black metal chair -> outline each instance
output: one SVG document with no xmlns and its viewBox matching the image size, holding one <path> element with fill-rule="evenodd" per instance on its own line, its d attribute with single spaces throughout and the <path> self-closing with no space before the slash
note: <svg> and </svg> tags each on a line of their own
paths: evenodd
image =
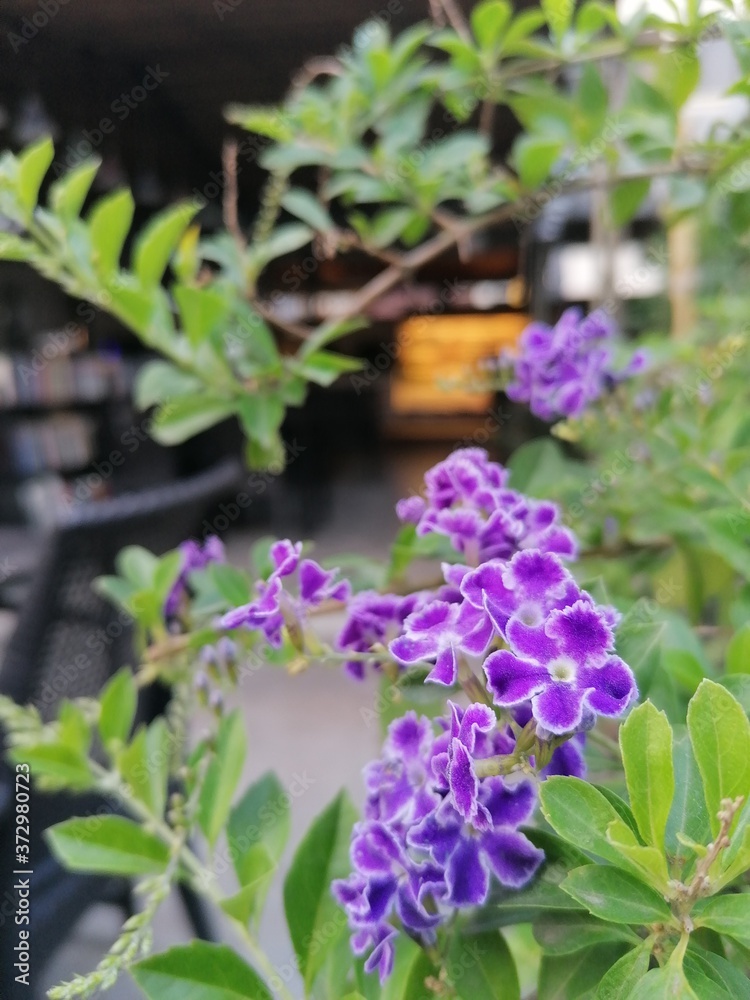
<svg viewBox="0 0 750 1000">
<path fill-rule="evenodd" d="M 113 572 L 116 553 L 126 545 L 140 544 L 160 554 L 196 532 L 214 505 L 238 489 L 243 471 L 238 461 L 229 458 L 213 468 L 177 482 L 75 509 L 50 535 L 41 564 L 36 573 L 0 670 L 0 692 L 21 704 L 35 703 L 45 720 L 54 717 L 60 699 L 95 695 L 121 666 L 132 663 L 132 633 L 128 618 L 95 593 L 91 585 L 96 576 Z M 95 795 L 33 794 L 31 866 L 33 870 L 32 986 L 83 911 L 96 902 L 112 902 L 131 912 L 131 884 L 125 879 L 75 875 L 63 870 L 49 853 L 42 831 L 65 818 L 115 809 L 112 803 Z M 5 763 L 0 772 L 0 996 L 16 996 L 13 949 L 18 937 L 13 927 L 14 831 L 12 811 L 12 774 Z M 149 721 L 166 708 L 166 693 L 150 689 L 139 706 L 140 721 Z M 210 932 L 196 898 L 188 891 L 182 895 L 197 937 L 207 937 Z"/>
</svg>

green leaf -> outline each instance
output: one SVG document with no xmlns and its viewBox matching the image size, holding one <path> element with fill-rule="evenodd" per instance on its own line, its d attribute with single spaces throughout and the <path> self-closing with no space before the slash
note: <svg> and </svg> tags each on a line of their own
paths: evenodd
<svg viewBox="0 0 750 1000">
<path fill-rule="evenodd" d="M 99 731 L 105 747 L 111 744 L 125 743 L 129 736 L 136 712 L 138 696 L 134 677 L 130 667 L 122 667 L 107 684 L 100 697 L 100 706 Z"/>
<path fill-rule="evenodd" d="M 80 164 L 57 180 L 50 186 L 48 202 L 56 214 L 69 221 L 78 217 L 82 209 L 101 162 L 99 158 Z"/>
<path fill-rule="evenodd" d="M 568 0 L 541 0 L 541 7 L 547 19 L 548 26 L 553 37 L 559 42 L 570 26 L 574 10 L 575 5 Z"/>
<path fill-rule="evenodd" d="M 115 565 L 120 575 L 139 588 L 150 588 L 153 582 L 159 558 L 141 545 L 132 545 L 121 549 L 115 560 Z"/>
<path fill-rule="evenodd" d="M 534 937 L 547 955 L 566 955 L 601 943 L 626 940 L 633 940 L 634 935 L 629 929 L 596 918 L 583 911 L 581 912 L 563 913 L 557 912 L 545 913 L 534 922 L 533 929 Z"/>
<path fill-rule="evenodd" d="M 243 714 L 237 709 L 221 720 L 217 737 L 215 753 L 207 769 L 200 794 L 197 814 L 199 824 L 209 843 L 213 847 L 229 816 L 235 790 L 241 775 L 246 753 L 246 740 Z"/>
<path fill-rule="evenodd" d="M 258 844 L 246 857 L 244 863 L 244 875 L 246 882 L 236 894 L 223 900 L 220 905 L 226 913 L 243 925 L 259 920 L 265 899 L 276 870 L 276 865 L 264 845 Z"/>
<path fill-rule="evenodd" d="M 11 261 L 28 262 L 32 261 L 36 252 L 36 247 L 32 241 L 11 233 L 0 232 L 0 260 Z"/>
<path fill-rule="evenodd" d="M 627 924 L 651 924 L 657 922 L 663 923 L 671 921 L 671 911 L 660 894 L 625 871 L 604 865 L 587 865 L 571 871 L 561 885 L 564 890 L 589 909 L 591 913 L 603 920 Z"/>
<path fill-rule="evenodd" d="M 499 50 L 509 21 L 512 13 L 511 5 L 505 0 L 484 0 L 471 10 L 471 25 L 474 36 L 483 50 L 493 53 Z"/>
<path fill-rule="evenodd" d="M 595 1000 L 627 1000 L 635 986 L 648 971 L 651 953 L 651 942 L 646 942 L 620 958 L 604 976 L 598 986 L 595 996 Z"/>
<path fill-rule="evenodd" d="M 724 687 L 708 679 L 702 682 L 688 707 L 687 722 L 694 754 L 703 782 L 705 799 L 713 835 L 718 832 L 720 823 L 717 815 L 722 799 L 748 795 L 750 791 L 750 721 L 740 705 Z"/>
<path fill-rule="evenodd" d="M 750 674 L 750 624 L 746 624 L 737 631 L 728 644 L 725 661 L 726 672 L 730 674 Z"/>
<path fill-rule="evenodd" d="M 159 359 L 148 361 L 139 371 L 136 380 L 134 392 L 134 401 L 138 409 L 144 410 L 156 404 L 162 403 L 172 398 L 199 393 L 203 386 L 199 378 L 182 370 L 169 362 Z"/>
<path fill-rule="evenodd" d="M 565 956 L 543 956 L 540 968 L 537 996 L 539 1000 L 576 1000 L 590 995 L 606 972 L 621 958 L 628 946 L 624 944 L 602 944 Z"/>
<path fill-rule="evenodd" d="M 311 192 L 302 188 L 291 188 L 284 194 L 281 203 L 286 210 L 304 222 L 314 230 L 324 232 L 333 228 L 334 224 L 326 208 Z"/>
<path fill-rule="evenodd" d="M 135 205 L 130 190 L 124 189 L 99 199 L 88 214 L 87 221 L 91 237 L 93 265 L 101 275 L 108 276 L 118 269 L 124 244 L 132 223 Z"/>
<path fill-rule="evenodd" d="M 250 132 L 265 136 L 277 142 L 285 143 L 292 139 L 294 134 L 292 129 L 283 116 L 283 111 L 274 107 L 252 106 L 246 106 L 238 104 L 230 104 L 224 111 L 226 120 Z"/>
<path fill-rule="evenodd" d="M 69 747 L 54 743 L 38 743 L 10 749 L 9 754 L 12 760 L 28 764 L 35 781 L 46 790 L 70 789 L 76 791 L 88 790 L 93 784 L 93 777 L 86 757 Z"/>
<path fill-rule="evenodd" d="M 85 818 L 74 818 L 49 828 L 45 835 L 56 858 L 70 870 L 78 872 L 104 873 L 127 876 L 136 876 L 162 873 L 169 860 L 169 849 L 164 842 L 131 820 L 115 815 L 93 815 Z"/>
<path fill-rule="evenodd" d="M 620 183 L 612 189 L 610 197 L 610 206 L 613 224 L 617 227 L 625 226 L 636 214 L 640 206 L 650 191 L 650 179 L 634 179 Z"/>
<path fill-rule="evenodd" d="M 18 190 L 19 200 L 29 216 L 36 206 L 42 182 L 54 158 L 54 145 L 50 137 L 44 137 L 24 150 L 17 158 L 18 166 Z"/>
<path fill-rule="evenodd" d="M 520 987 L 515 962 L 504 938 L 497 930 L 472 934 L 459 931 L 453 938 L 446 965 L 450 979 L 460 1000 L 520 1000 Z"/>
<path fill-rule="evenodd" d="M 735 939 L 745 946 L 750 948 L 750 894 L 726 894 L 699 901 L 694 907 L 691 914 L 697 926 L 704 926 Z"/>
<path fill-rule="evenodd" d="M 117 767 L 133 796 L 146 805 L 152 814 L 162 817 L 165 810 L 169 768 L 175 738 L 164 719 L 159 717 L 147 727 L 143 726 L 139 728 L 129 745 L 121 750 L 117 757 Z"/>
<path fill-rule="evenodd" d="M 134 980 L 149 1000 L 273 1000 L 271 992 L 253 969 L 230 947 L 196 940 L 187 945 L 175 947 L 164 953 L 150 957 L 134 965 L 130 970 Z"/>
<path fill-rule="evenodd" d="M 526 188 L 533 189 L 538 187 L 547 179 L 565 144 L 562 139 L 536 134 L 527 133 L 521 135 L 516 141 L 513 148 L 513 161 L 522 183 Z"/>
<path fill-rule="evenodd" d="M 665 714 L 657 710 L 649 701 L 634 710 L 620 728 L 619 737 L 631 807 L 644 841 L 660 849 L 664 849 L 664 835 L 675 789 L 672 749 L 672 730 Z"/>
<path fill-rule="evenodd" d="M 699 1000 L 685 977 L 682 967 L 669 964 L 664 967 L 650 971 L 638 982 L 627 1000 Z"/>
<path fill-rule="evenodd" d="M 158 442 L 165 445 L 179 444 L 226 419 L 234 413 L 236 404 L 231 401 L 208 393 L 204 393 L 172 399 L 159 409 L 151 425 L 151 435 Z"/>
<path fill-rule="evenodd" d="M 184 202 L 171 207 L 154 217 L 136 239 L 133 254 L 133 269 L 143 286 L 152 286 L 160 283 L 170 259 L 182 237 L 197 211 L 197 206 L 192 202 Z"/>
<path fill-rule="evenodd" d="M 356 819 L 356 811 L 343 791 L 314 822 L 297 850 L 284 883 L 284 904 L 289 931 L 304 981 L 308 990 L 325 957 L 325 948 L 320 946 L 321 941 L 326 941 L 326 930 L 341 918 L 337 906 L 331 895 L 330 886 L 333 879 L 348 875 L 350 868 L 348 853 L 351 829 Z"/>
<path fill-rule="evenodd" d="M 687 733 L 674 742 L 675 793 L 666 829 L 665 842 L 667 850 L 671 855 L 679 855 L 684 852 L 676 835 L 680 834 L 697 843 L 706 843 L 710 838 L 710 828 L 701 779 Z"/>
<path fill-rule="evenodd" d="M 272 875 L 278 866 L 290 833 L 289 794 L 273 773 L 269 772 L 252 785 L 232 810 L 227 827 L 229 850 L 238 879 L 243 889 L 238 905 L 242 907 L 245 922 L 259 917 Z"/>
<path fill-rule="evenodd" d="M 261 269 L 272 260 L 288 255 L 308 244 L 314 235 L 312 230 L 308 226 L 298 223 L 290 223 L 278 226 L 267 240 L 253 247 L 252 254 L 257 267 Z"/>
<path fill-rule="evenodd" d="M 685 956 L 684 968 L 687 979 L 702 1000 L 750 1000 L 750 981 L 744 973 L 719 955 L 700 949 L 693 943 Z M 710 987 L 715 987 L 710 994 L 706 989 L 707 980 Z M 700 976 L 700 983 L 696 980 Z"/>
<path fill-rule="evenodd" d="M 342 374 L 357 371 L 363 367 L 360 359 L 325 351 L 318 351 L 306 358 L 302 364 L 296 367 L 300 374 L 310 381 L 322 386 L 327 387 L 334 383 Z"/>
<path fill-rule="evenodd" d="M 226 324 L 229 311 L 229 301 L 225 295 L 213 288 L 194 287 L 187 285 L 176 285 L 171 289 L 178 307 L 182 326 L 192 346 L 196 347 L 209 338 L 222 324 Z"/>
<path fill-rule="evenodd" d="M 257 440 L 262 448 L 271 448 L 277 439 L 279 430 L 285 415 L 285 408 L 281 396 L 265 392 L 258 391 L 242 397 L 238 404 L 238 413 L 245 433 L 251 439 Z"/>
<path fill-rule="evenodd" d="M 251 599 L 250 585 L 246 573 L 229 564 L 214 563 L 209 566 L 208 570 L 219 592 L 231 607 L 237 607 L 249 603 Z"/>
<path fill-rule="evenodd" d="M 619 820 L 619 814 L 601 793 L 583 780 L 565 776 L 553 776 L 540 785 L 540 796 L 542 811 L 546 819 L 557 833 L 571 844 L 616 864 L 622 862 L 622 857 L 606 836 L 608 827 Z"/>
</svg>

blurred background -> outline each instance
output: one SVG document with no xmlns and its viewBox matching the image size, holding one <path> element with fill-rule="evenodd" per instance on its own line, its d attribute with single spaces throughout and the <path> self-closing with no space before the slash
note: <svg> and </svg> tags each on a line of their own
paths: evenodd
<svg viewBox="0 0 750 1000">
<path fill-rule="evenodd" d="M 314 539 L 320 557 L 352 549 L 381 556 L 397 526 L 392 504 L 418 489 L 424 470 L 459 444 L 487 446 L 500 460 L 539 430 L 530 416 L 490 393 L 471 391 L 466 374 L 516 339 L 530 316 L 553 321 L 567 305 L 623 300 L 616 318 L 625 332 L 689 327 L 695 283 L 694 234 L 684 228 L 667 242 L 651 200 L 620 236 L 610 271 L 601 267 L 588 197 L 583 195 L 552 201 L 521 231 L 511 224 L 480 235 L 459 257 L 448 253 L 373 307 L 371 327 L 342 341 L 338 348 L 364 360 L 363 372 L 342 377 L 330 390 L 313 390 L 303 407 L 290 411 L 284 429 L 289 461 L 281 477 L 243 473 L 238 483 L 211 473 L 219 460 L 241 455 L 240 431 L 230 422 L 175 449 L 160 448 L 148 437 L 148 415 L 135 411 L 130 394 L 135 372 L 149 358 L 137 341 L 106 314 L 66 296 L 22 265 L 0 265 L 0 649 L 15 642 L 15 669 L 44 667 L 47 686 L 76 656 L 71 615 L 85 631 L 107 624 L 111 611 L 100 605 L 69 613 L 55 635 L 34 646 L 17 638 L 20 615 L 26 635 L 42 630 L 40 593 L 86 586 L 100 568 L 93 556 L 83 564 L 49 543 L 61 519 L 124 498 L 153 510 L 152 533 L 163 549 L 177 545 L 168 500 L 153 501 L 154 490 L 192 490 L 188 534 L 219 533 L 236 562 L 245 562 L 251 541 L 268 534 Z M 94 154 L 102 158 L 94 195 L 128 184 L 137 202 L 136 230 L 152 213 L 178 199 L 198 194 L 208 202 L 198 219 L 205 232 L 221 226 L 222 146 L 234 132 L 221 115 L 228 102 L 269 103 L 281 100 L 302 65 L 350 43 L 356 26 L 375 17 L 396 32 L 427 16 L 427 0 L 273 0 L 0 0 L 0 148 L 18 149 L 47 133 L 55 138 L 57 153 L 51 178 Z M 293 792 L 292 812 L 297 836 L 342 783 L 360 797 L 359 771 L 378 745 L 378 727 L 366 721 L 376 693 L 367 685 L 345 683 L 337 673 L 311 672 L 293 682 L 263 671 L 243 688 L 250 728 L 250 776 L 273 766 Z M 314 314 L 326 297 L 347 295 L 374 273 L 370 259 L 318 260 L 306 249 L 273 264 L 265 284 L 282 290 L 281 310 L 293 317 Z M 122 914 L 98 905 L 76 925 L 73 913 L 63 947 L 39 975 L 38 990 L 95 964 L 116 935 Z M 684 128 L 702 130 L 738 111 L 717 98 L 734 73 L 732 59 L 717 41 L 701 45 L 702 81 L 685 114 Z M 256 163 L 261 141 L 243 143 L 238 160 L 240 222 L 251 226 L 264 176 Z M 263 935 L 277 965 L 292 974 L 292 949 L 282 934 L 277 893 Z M 160 928 L 164 945 L 190 932 L 182 906 L 172 900 Z M 507 149 L 516 133 L 515 121 L 498 115 L 493 128 L 497 151 Z M 111 996 L 135 997 L 135 988 L 124 981 Z M 324 722 L 335 704 L 336 730 Z M 251 501 L 237 504 L 238 490 Z"/>
</svg>

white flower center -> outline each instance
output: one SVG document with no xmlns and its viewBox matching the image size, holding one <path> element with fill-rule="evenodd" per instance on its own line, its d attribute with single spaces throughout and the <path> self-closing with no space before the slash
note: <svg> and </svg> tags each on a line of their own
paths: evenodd
<svg viewBox="0 0 750 1000">
<path fill-rule="evenodd" d="M 537 604 L 529 602 L 521 606 L 517 613 L 518 619 L 525 625 L 531 627 L 536 627 L 542 624 L 543 617 L 540 609 Z"/>
<path fill-rule="evenodd" d="M 555 680 L 566 683 L 571 683 L 575 681 L 577 671 L 576 662 L 569 657 L 561 656 L 549 663 L 548 668 L 550 676 Z"/>
</svg>

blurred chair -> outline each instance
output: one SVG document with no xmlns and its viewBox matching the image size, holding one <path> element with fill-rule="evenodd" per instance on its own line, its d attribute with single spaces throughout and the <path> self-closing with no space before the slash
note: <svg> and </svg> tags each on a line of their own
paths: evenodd
<svg viewBox="0 0 750 1000">
<path fill-rule="evenodd" d="M 50 534 L 0 670 L 0 692 L 21 704 L 34 703 L 46 721 L 55 716 L 60 699 L 95 695 L 121 666 L 132 663 L 132 631 L 127 617 L 95 593 L 91 584 L 97 576 L 114 572 L 114 558 L 122 547 L 136 543 L 161 554 L 195 533 L 213 506 L 238 488 L 243 470 L 236 459 L 227 459 L 210 469 L 183 480 L 98 503 L 82 505 Z M 63 870 L 51 856 L 42 835 L 45 828 L 72 816 L 114 811 L 116 807 L 102 796 L 33 793 L 31 815 L 32 921 L 31 925 L 32 983 L 38 982 L 44 966 L 86 908 L 98 902 L 112 902 L 132 913 L 130 881 L 124 879 L 75 875 Z M 0 996 L 16 996 L 13 948 L 18 939 L 13 922 L 14 819 L 12 809 L 14 775 L 4 762 L 0 771 Z M 138 721 L 147 722 L 166 708 L 166 692 L 151 688 L 142 696 Z M 196 897 L 186 891 L 182 896 L 197 937 L 207 937 L 209 930 Z"/>
</svg>

